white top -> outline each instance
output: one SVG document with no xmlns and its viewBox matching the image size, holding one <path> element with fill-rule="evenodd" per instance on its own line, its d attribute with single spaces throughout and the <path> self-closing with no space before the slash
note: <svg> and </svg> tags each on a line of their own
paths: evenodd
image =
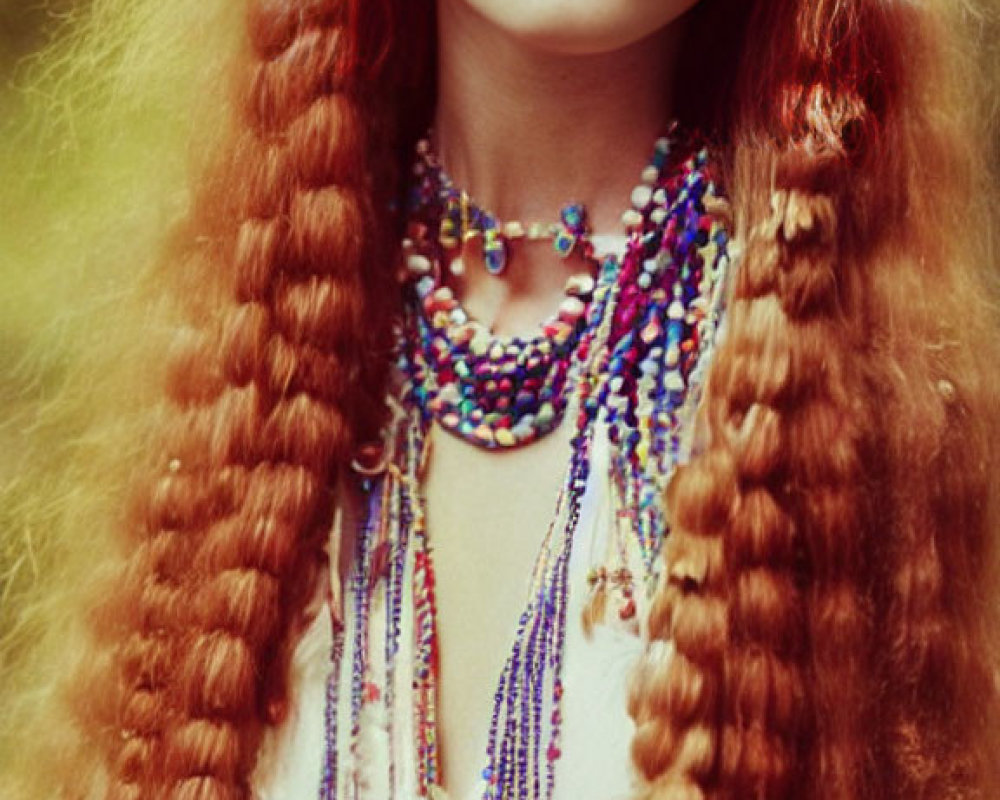
<svg viewBox="0 0 1000 800">
<path fill-rule="evenodd" d="M 631 623 L 619 619 L 614 600 L 609 600 L 605 624 L 593 626 L 589 636 L 583 631 L 582 616 L 588 593 L 588 573 L 596 555 L 607 552 L 613 515 L 606 435 L 597 436 L 591 459 L 591 469 L 570 561 L 569 599 L 562 680 L 565 688 L 562 704 L 562 755 L 556 763 L 555 800 L 579 800 L 590 797 L 611 800 L 629 798 L 632 781 L 629 752 L 633 724 L 626 711 L 628 676 L 643 647 L 643 637 L 634 622 L 643 618 L 643 591 L 637 591 L 638 613 Z M 321 774 L 326 755 L 324 716 L 327 679 L 331 669 L 332 629 L 329 610 L 324 603 L 302 637 L 292 657 L 290 713 L 285 722 L 266 737 L 254 777 L 258 800 L 300 800 L 319 797 Z M 357 758 L 341 753 L 338 797 L 378 800 L 417 798 L 412 728 L 407 725 L 405 709 L 396 708 L 395 793 L 389 792 L 382 764 L 365 764 L 381 761 L 388 744 L 378 703 L 365 704 Z M 370 610 L 370 669 L 380 669 L 385 611 L 376 604 Z M 409 681 L 410 637 L 403 635 L 397 663 L 397 681 Z M 344 652 L 340 698 L 350 697 L 350 645 Z M 349 727 L 348 702 L 341 702 L 339 731 Z M 636 552 L 631 568 L 637 576 L 643 568 Z M 350 643 L 353 620 L 348 610 L 346 642 Z M 487 730 L 479 733 L 485 763 Z M 482 789 L 461 800 L 481 800 Z M 359 782 L 357 796 L 348 789 L 354 780 Z M 396 697 L 409 697 L 402 685 Z M 345 597 L 345 609 L 351 609 L 350 597 Z M 403 630 L 408 627 L 404 609 Z"/>
<path fill-rule="evenodd" d="M 646 573 L 639 544 L 632 535 L 627 537 L 626 560 L 635 578 L 636 615 L 625 620 L 617 613 L 624 599 L 609 589 L 605 621 L 585 633 L 582 616 L 590 595 L 588 574 L 594 566 L 610 565 L 607 554 L 622 545 L 622 536 L 615 536 L 618 493 L 611 476 L 612 451 L 604 424 L 597 424 L 590 456 L 590 469 L 571 552 L 562 677 L 563 688 L 560 757 L 555 763 L 554 800 L 622 800 L 633 795 L 634 779 L 629 752 L 634 726 L 627 712 L 627 687 L 631 671 L 645 647 L 644 625 L 648 601 L 642 578 Z M 367 800 L 410 800 L 418 797 L 411 690 L 413 649 L 412 554 L 404 569 L 403 604 L 391 727 L 383 695 L 363 704 L 355 747 L 350 747 L 352 665 L 355 622 L 349 581 L 344 583 L 345 634 L 336 713 L 342 744 L 333 759 L 337 766 L 336 798 Z M 257 800 L 306 800 L 320 797 L 326 759 L 326 687 L 332 668 L 333 636 L 329 608 L 323 604 L 305 631 L 293 655 L 290 678 L 290 713 L 282 725 L 266 734 L 253 779 Z M 385 592 L 375 591 L 369 615 L 367 666 L 377 684 L 384 686 Z M 593 237 L 598 250 L 623 252 L 627 237 Z M 485 766 L 488 730 L 477 733 Z M 469 796 L 449 800 L 481 800 L 485 784 Z M 704 365 L 698 364 L 697 386 L 688 390 L 697 396 Z M 572 401 L 566 417 L 571 421 L 575 412 Z M 723 294 L 718 286 L 713 306 Z M 492 694 L 482 701 L 493 704 Z"/>
</svg>

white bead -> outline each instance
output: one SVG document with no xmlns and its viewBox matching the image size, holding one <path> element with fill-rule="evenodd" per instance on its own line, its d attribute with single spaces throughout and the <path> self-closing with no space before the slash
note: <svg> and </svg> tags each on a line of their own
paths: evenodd
<svg viewBox="0 0 1000 800">
<path fill-rule="evenodd" d="M 407 257 L 407 268 L 410 273 L 420 276 L 425 275 L 431 272 L 432 266 L 430 260 L 425 256 L 418 254 L 413 254 Z"/>
<path fill-rule="evenodd" d="M 662 137 L 657 140 L 655 144 L 655 148 L 658 152 L 663 153 L 668 153 L 670 149 L 670 141 L 667 137 Z"/>
<path fill-rule="evenodd" d="M 594 278 L 588 274 L 583 273 L 571 276 L 566 283 L 565 290 L 566 294 L 577 297 L 592 295 L 595 285 Z"/>
<path fill-rule="evenodd" d="M 665 206 L 667 202 L 667 197 L 666 192 L 663 188 L 659 188 L 654 192 L 653 196 L 653 200 L 656 204 L 661 206 Z"/>
<path fill-rule="evenodd" d="M 634 209 L 628 209 L 623 214 L 621 219 L 626 228 L 635 228 L 640 226 L 642 222 L 642 215 Z"/>
<path fill-rule="evenodd" d="M 470 343 L 470 351 L 474 354 L 478 356 L 485 354 L 491 345 L 491 341 L 489 333 L 487 329 L 481 325 L 477 325 L 476 330 Z"/>
<path fill-rule="evenodd" d="M 651 212 L 651 219 L 655 225 L 659 226 L 663 224 L 668 216 L 666 208 L 658 207 Z"/>
<path fill-rule="evenodd" d="M 451 274 L 457 277 L 464 275 L 465 271 L 465 266 L 461 257 L 456 257 L 450 262 L 449 269 Z"/>
<path fill-rule="evenodd" d="M 535 222 L 530 225 L 525 234 L 528 239 L 534 241 L 548 238 L 551 235 L 550 232 L 549 226 L 543 223 Z"/>
<path fill-rule="evenodd" d="M 678 371 L 671 371 L 666 374 L 664 380 L 664 388 L 670 391 L 683 391 L 685 387 L 683 379 Z"/>
<path fill-rule="evenodd" d="M 579 298 L 570 296 L 564 299 L 559 307 L 559 316 L 564 320 L 571 323 L 575 322 L 581 317 L 585 310 L 586 306 Z"/>
<path fill-rule="evenodd" d="M 654 165 L 647 165 L 641 174 L 641 178 L 644 183 L 652 185 L 655 184 L 659 176 L 659 171 Z"/>
<path fill-rule="evenodd" d="M 514 239 L 522 238 L 527 234 L 521 222 L 517 221 L 509 221 L 504 226 L 504 233 L 507 238 Z"/>
<path fill-rule="evenodd" d="M 442 386 L 437 396 L 444 402 L 451 405 L 461 402 L 462 398 L 456 383 L 452 383 Z"/>
<path fill-rule="evenodd" d="M 652 200 L 653 192 L 650 186 L 646 185 L 638 185 L 632 190 L 631 201 L 633 206 L 637 209 L 643 209 L 647 207 Z"/>
</svg>

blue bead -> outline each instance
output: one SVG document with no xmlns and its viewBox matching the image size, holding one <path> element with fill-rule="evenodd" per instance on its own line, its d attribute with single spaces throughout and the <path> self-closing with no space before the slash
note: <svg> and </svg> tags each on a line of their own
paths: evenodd
<svg viewBox="0 0 1000 800">
<path fill-rule="evenodd" d="M 579 236 L 586 232 L 586 211 L 584 205 L 577 203 L 566 205 L 560 212 L 560 216 L 563 223 L 570 232 Z"/>
<path fill-rule="evenodd" d="M 577 242 L 577 238 L 565 231 L 560 231 L 553 240 L 553 246 L 554 250 L 560 257 L 565 258 L 571 254 Z"/>
</svg>

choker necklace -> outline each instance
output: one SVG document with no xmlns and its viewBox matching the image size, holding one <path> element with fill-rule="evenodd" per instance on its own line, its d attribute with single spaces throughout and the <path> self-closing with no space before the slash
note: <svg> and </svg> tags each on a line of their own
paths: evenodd
<svg viewBox="0 0 1000 800">
<path fill-rule="evenodd" d="M 410 194 L 408 235 L 402 247 L 416 307 L 406 361 L 418 403 L 446 430 L 482 448 L 499 449 L 525 445 L 554 430 L 565 413 L 574 358 L 583 333 L 598 321 L 589 311 L 596 282 L 590 271 L 575 275 L 567 281 L 564 298 L 555 314 L 541 324 L 539 333 L 531 338 L 495 335 L 483 324 L 471 318 L 445 282 L 445 265 L 454 259 L 462 244 L 481 236 L 485 261 L 489 262 L 489 247 L 501 249 L 504 265 L 509 257 L 509 232 L 526 232 L 520 223 L 501 224 L 493 215 L 479 208 L 446 177 L 426 139 L 417 144 L 416 183 Z M 623 223 L 633 237 L 665 223 L 668 215 L 653 199 L 662 193 L 663 168 L 670 152 L 671 140 L 665 137 L 656 141 L 653 156 L 632 196 L 632 206 L 623 215 Z M 597 270 L 583 206 L 575 203 L 564 207 L 560 225 L 532 227 L 537 238 L 552 235 L 555 248 L 563 258 L 579 250 L 592 272 Z"/>
<path fill-rule="evenodd" d="M 509 261 L 512 242 L 519 240 L 532 241 L 552 239 L 554 252 L 564 259 L 579 249 L 588 260 L 592 254 L 585 206 L 575 202 L 566 204 L 561 210 L 559 222 L 525 224 L 519 221 L 500 222 L 494 214 L 482 208 L 463 190 L 458 189 L 444 170 L 431 145 L 429 135 L 417 143 L 417 161 L 413 171 L 419 180 L 415 188 L 417 205 L 435 205 L 441 217 L 437 234 L 438 243 L 447 251 L 461 250 L 471 240 L 481 240 L 483 261 L 488 273 L 495 276 L 503 274 Z M 453 273 L 461 274 L 461 259 L 452 262 Z M 664 143 L 664 155 L 668 146 Z"/>
</svg>

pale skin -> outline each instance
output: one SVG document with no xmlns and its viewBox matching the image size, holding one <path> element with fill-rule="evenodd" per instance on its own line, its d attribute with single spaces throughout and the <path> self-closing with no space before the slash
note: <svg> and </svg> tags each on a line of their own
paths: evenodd
<svg viewBox="0 0 1000 800">
<path fill-rule="evenodd" d="M 560 207 L 570 200 L 585 201 L 596 233 L 622 233 L 619 218 L 657 137 L 672 116 L 667 91 L 674 71 L 674 45 L 683 28 L 683 14 L 697 0 L 439 0 L 439 100 L 435 121 L 435 145 L 453 181 L 502 219 L 555 221 Z M 453 800 L 465 800 L 479 779 L 495 686 L 527 596 L 531 569 L 550 520 L 569 456 L 570 423 L 528 448 L 504 453 L 482 451 L 435 427 L 425 490 L 430 535 L 436 567 L 441 679 L 439 713 L 444 786 Z M 454 287 L 469 312 L 498 333 L 532 334 L 561 301 L 565 278 L 586 268 L 578 257 L 562 262 L 545 242 L 519 248 L 503 277 L 488 276 L 474 251 L 465 254 L 465 275 Z"/>
</svg>

